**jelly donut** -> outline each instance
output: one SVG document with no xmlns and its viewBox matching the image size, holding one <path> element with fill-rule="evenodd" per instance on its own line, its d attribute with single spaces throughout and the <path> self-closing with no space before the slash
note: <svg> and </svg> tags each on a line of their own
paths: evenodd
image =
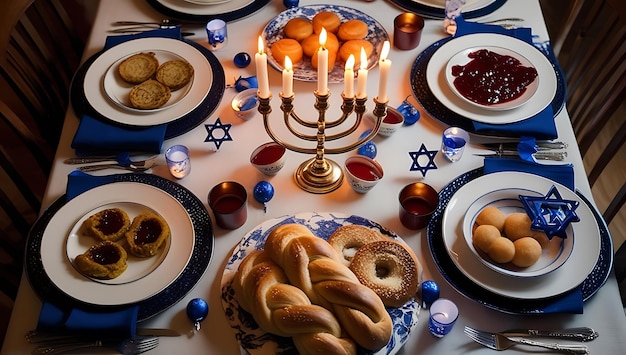
<svg viewBox="0 0 626 355">
<path fill-rule="evenodd" d="M 301 41 L 313 34 L 313 25 L 308 19 L 304 18 L 293 18 L 287 22 L 284 28 L 285 35 L 290 38 Z"/>
<path fill-rule="evenodd" d="M 368 32 L 368 27 L 366 23 L 360 20 L 355 19 L 351 19 L 341 24 L 337 32 L 337 36 L 341 41 L 345 41 L 359 39 L 363 39 L 367 36 Z"/>
<path fill-rule="evenodd" d="M 327 32 L 333 33 L 337 33 L 338 30 L 341 24 L 341 21 L 338 15 L 332 12 L 328 11 L 322 11 L 313 16 L 312 23 L 313 29 L 315 33 L 320 33 L 322 28 L 325 28 Z"/>
<path fill-rule="evenodd" d="M 366 57 L 369 58 L 372 54 L 374 50 L 374 47 L 372 43 L 366 40 L 360 40 L 351 40 L 344 42 L 341 46 L 339 50 L 339 54 L 341 61 L 345 62 L 349 58 L 350 54 L 353 54 L 355 59 L 355 67 L 359 67 L 360 63 L 361 53 L 361 47 L 365 50 Z"/>
<path fill-rule="evenodd" d="M 299 42 L 294 39 L 288 38 L 283 38 L 272 44 L 270 48 L 272 55 L 277 62 L 283 67 L 285 63 L 285 57 L 288 55 L 293 64 L 298 63 L 302 60 L 303 56 L 303 52 L 302 47 Z"/>
<path fill-rule="evenodd" d="M 381 234 L 376 231 L 366 227 L 358 225 L 344 225 L 346 226 L 339 227 L 329 238 L 328 242 L 343 258 L 345 265 L 349 265 L 357 250 L 361 247 L 366 244 L 386 239 Z"/>
<path fill-rule="evenodd" d="M 416 294 L 419 283 L 419 278 L 421 267 L 416 257 L 408 248 L 396 241 L 389 239 L 365 244 L 357 250 L 349 267 L 354 273 L 362 284 L 373 290 L 381 299 L 387 307 L 400 307 Z"/>
</svg>

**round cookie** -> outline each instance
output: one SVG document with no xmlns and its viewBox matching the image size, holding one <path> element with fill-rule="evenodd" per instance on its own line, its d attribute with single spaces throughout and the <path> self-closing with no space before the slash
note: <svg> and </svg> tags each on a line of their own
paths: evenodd
<svg viewBox="0 0 626 355">
<path fill-rule="evenodd" d="M 99 279 L 112 279 L 117 277 L 123 273 L 127 268 L 127 254 L 123 247 L 114 242 L 108 241 L 103 241 L 92 246 L 84 253 L 77 256 L 74 260 L 74 264 L 79 271 L 85 275 Z"/>
<path fill-rule="evenodd" d="M 107 208 L 92 215 L 86 219 L 83 226 L 86 228 L 87 232 L 96 238 L 101 241 L 117 241 L 123 238 L 130 225 L 130 221 L 129 217 L 125 211 L 119 208 Z"/>
<path fill-rule="evenodd" d="M 314 16 L 312 20 L 313 29 L 315 33 L 320 33 L 322 28 L 325 28 L 327 32 L 333 33 L 337 33 L 338 29 L 341 24 L 341 21 L 338 15 L 332 12 L 328 11 L 321 11 Z"/>
<path fill-rule="evenodd" d="M 372 43 L 366 40 L 349 40 L 342 44 L 339 50 L 339 56 L 341 61 L 345 62 L 349 58 L 350 54 L 354 55 L 355 61 L 355 67 L 360 67 L 361 52 L 361 48 L 363 48 L 368 59 L 372 55 L 374 48 Z"/>
<path fill-rule="evenodd" d="M 194 73 L 193 66 L 187 62 L 182 60 L 171 60 L 173 61 L 168 61 L 160 65 L 157 70 L 155 76 L 156 80 L 166 86 L 172 91 L 180 89 L 189 83 L 193 77 Z"/>
<path fill-rule="evenodd" d="M 139 84 L 151 78 L 155 73 L 159 65 L 159 62 L 154 52 L 141 52 L 133 55 L 123 60 L 118 67 L 118 72 L 124 81 L 134 84 Z"/>
<path fill-rule="evenodd" d="M 286 56 L 290 56 L 289 57 L 293 64 L 299 63 L 303 57 L 303 52 L 302 47 L 299 42 L 293 39 L 289 38 L 283 38 L 271 45 L 270 49 L 272 55 L 277 62 L 282 66 L 284 66 Z"/>
<path fill-rule="evenodd" d="M 151 79 L 144 82 L 133 87 L 128 95 L 132 106 L 139 109 L 154 109 L 163 106 L 171 98 L 171 90 L 166 86 L 155 80 Z"/>
<path fill-rule="evenodd" d="M 542 253 L 542 248 L 538 241 L 531 237 L 524 237 L 514 240 L 515 254 L 511 262 L 515 265 L 519 267 L 528 267 L 534 264 L 540 257 Z"/>
<path fill-rule="evenodd" d="M 352 19 L 342 23 L 338 29 L 337 36 L 341 41 L 345 41 L 359 39 L 363 39 L 367 36 L 368 32 L 368 26 L 364 21 L 356 19 Z"/>
<path fill-rule="evenodd" d="M 284 28 L 285 35 L 290 38 L 301 41 L 313 34 L 313 25 L 308 19 L 304 18 L 293 18 L 287 22 Z"/>
<path fill-rule="evenodd" d="M 164 219 L 159 215 L 147 212 L 143 212 L 135 217 L 129 229 L 125 234 L 126 240 L 128 244 L 130 253 L 139 257 L 149 257 L 155 255 L 170 237 L 170 230 L 168 225 Z"/>
</svg>

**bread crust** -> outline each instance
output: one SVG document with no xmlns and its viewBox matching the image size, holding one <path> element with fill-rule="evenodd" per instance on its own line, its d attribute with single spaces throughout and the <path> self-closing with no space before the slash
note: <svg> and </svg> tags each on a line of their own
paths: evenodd
<svg viewBox="0 0 626 355">
<path fill-rule="evenodd" d="M 153 77 L 159 65 L 159 62 L 154 52 L 141 52 L 131 56 L 122 61 L 118 67 L 118 72 L 124 81 L 134 84 L 139 84 Z"/>
</svg>

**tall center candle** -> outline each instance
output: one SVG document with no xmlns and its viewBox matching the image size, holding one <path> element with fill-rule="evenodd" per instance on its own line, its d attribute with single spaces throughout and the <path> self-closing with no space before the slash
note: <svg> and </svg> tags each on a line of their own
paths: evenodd
<svg viewBox="0 0 626 355">
<path fill-rule="evenodd" d="M 358 70 L 357 89 L 357 98 L 365 98 L 367 95 L 367 78 L 368 74 L 367 65 L 367 56 L 365 51 L 362 46 L 360 57 L 360 69 Z"/>
<path fill-rule="evenodd" d="M 354 70 L 353 68 L 355 60 L 353 55 L 351 53 L 345 64 L 344 79 L 344 96 L 347 98 L 354 98 Z"/>
<path fill-rule="evenodd" d="M 264 50 L 264 45 L 261 35 L 258 38 L 258 51 L 255 55 L 255 61 L 257 77 L 259 87 L 258 94 L 259 98 L 267 98 L 270 96 L 269 83 L 268 71 L 267 66 L 267 56 Z"/>
<path fill-rule="evenodd" d="M 382 49 L 381 54 L 379 61 L 380 74 L 379 83 L 379 87 L 378 98 L 379 102 L 388 102 L 387 91 L 387 85 L 391 64 L 391 60 L 387 59 L 388 53 L 389 55 L 390 45 L 389 41 L 385 41 Z"/>
<path fill-rule="evenodd" d="M 317 73 L 318 75 L 318 80 L 317 91 L 319 95 L 327 95 L 328 91 L 328 51 L 325 47 L 327 36 L 326 30 L 323 27 L 320 33 L 319 40 L 320 47 L 317 53 L 318 57 L 318 69 Z"/>
<path fill-rule="evenodd" d="M 293 75 L 292 62 L 288 55 L 285 58 L 284 68 L 282 72 L 282 87 L 283 93 L 282 93 L 284 97 L 291 97 L 293 94 Z"/>
</svg>

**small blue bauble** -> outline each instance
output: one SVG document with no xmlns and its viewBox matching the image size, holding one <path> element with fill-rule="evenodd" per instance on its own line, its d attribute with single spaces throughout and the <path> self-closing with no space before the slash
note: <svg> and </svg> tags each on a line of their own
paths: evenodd
<svg viewBox="0 0 626 355">
<path fill-rule="evenodd" d="M 266 203 L 270 201 L 273 197 L 274 193 L 274 188 L 269 182 L 265 181 L 261 181 L 257 183 L 253 190 L 253 195 L 256 201 L 263 204 L 264 209 L 266 213 L 267 209 Z"/>
<path fill-rule="evenodd" d="M 359 148 L 357 152 L 360 156 L 361 155 L 374 159 L 376 157 L 377 153 L 377 147 L 375 143 L 370 141 L 366 143 Z"/>
<path fill-rule="evenodd" d="M 421 290 L 422 302 L 428 307 L 437 299 L 439 298 L 440 294 L 439 286 L 434 280 L 428 280 L 421 283 Z"/>
<path fill-rule="evenodd" d="M 208 314 L 208 310 L 209 310 L 207 302 L 201 298 L 193 298 L 188 304 L 186 308 L 186 312 L 188 317 L 194 324 L 195 329 L 198 330 L 200 329 L 200 323 L 205 319 Z"/>
<path fill-rule="evenodd" d="M 285 7 L 289 9 L 289 8 L 293 8 L 298 6 L 299 4 L 299 0 L 283 0 L 283 3 Z"/>
<path fill-rule="evenodd" d="M 248 53 L 244 52 L 240 52 L 235 55 L 234 60 L 234 64 L 238 67 L 240 68 L 244 68 L 248 66 L 251 62 L 251 57 Z"/>
<path fill-rule="evenodd" d="M 414 106 L 409 103 L 407 99 L 405 99 L 401 105 L 397 108 L 399 112 L 401 112 L 404 117 L 404 125 L 410 125 L 414 124 L 418 121 L 420 117 L 420 113 Z"/>
</svg>

